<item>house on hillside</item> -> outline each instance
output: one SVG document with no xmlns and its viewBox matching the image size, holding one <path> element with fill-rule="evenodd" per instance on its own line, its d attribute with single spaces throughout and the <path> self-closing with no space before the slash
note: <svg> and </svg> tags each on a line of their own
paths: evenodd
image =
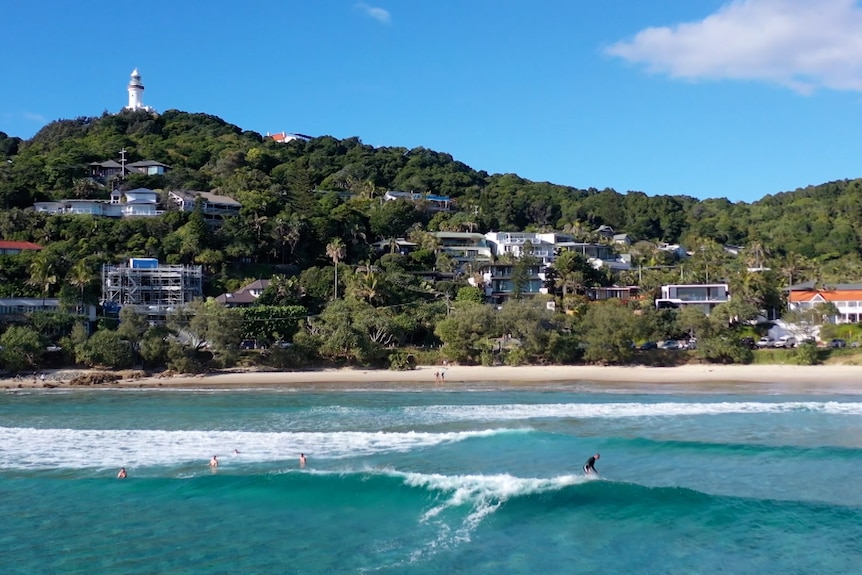
<svg viewBox="0 0 862 575">
<path fill-rule="evenodd" d="M 211 192 L 174 190 L 168 192 L 168 200 L 181 211 L 190 212 L 194 210 L 196 203 L 200 198 L 202 212 L 206 221 L 213 224 L 221 224 L 226 217 L 238 216 L 243 205 L 229 197 L 216 194 Z"/>
<path fill-rule="evenodd" d="M 791 286 L 788 291 L 788 309 L 792 311 L 800 311 L 811 308 L 824 303 L 833 303 L 838 310 L 838 315 L 831 318 L 832 323 L 856 323 L 862 320 L 862 284 L 839 284 L 817 287 L 813 281 Z"/>
<path fill-rule="evenodd" d="M 671 308 L 676 309 L 684 307 L 699 307 L 707 316 L 716 306 L 730 301 L 729 284 L 673 284 L 661 286 L 661 297 L 655 300 L 655 306 L 659 309 Z"/>
<path fill-rule="evenodd" d="M 0 240 L 0 255 L 16 255 L 21 253 L 24 251 L 38 251 L 43 249 L 43 247 L 32 242 L 22 241 Z"/>
<path fill-rule="evenodd" d="M 121 164 L 113 160 L 109 160 L 102 162 L 92 162 L 88 164 L 90 177 L 104 181 L 117 177 L 121 177 L 125 174 Z"/>
<path fill-rule="evenodd" d="M 282 131 L 284 132 L 272 134 L 267 133 L 266 137 L 278 143 L 287 143 L 291 141 L 298 140 L 306 142 L 311 140 L 313 138 L 307 135 L 296 133 L 289 133 Z"/>
<path fill-rule="evenodd" d="M 385 253 L 397 253 L 405 256 L 414 251 L 418 248 L 418 244 L 407 240 L 404 238 L 391 238 L 378 241 L 371 244 L 375 251 L 382 254 Z"/>
<path fill-rule="evenodd" d="M 216 297 L 216 301 L 228 307 L 247 307 L 253 305 L 270 284 L 270 280 L 260 279 L 242 287 L 235 292 L 222 294 Z"/>
<path fill-rule="evenodd" d="M 8 298 L 0 298 L 0 321 L 9 322 L 26 321 L 29 315 L 36 312 L 56 312 L 62 309 L 61 301 L 57 298 L 33 298 L 12 297 Z M 91 322 L 96 321 L 96 306 L 88 304 L 84 306 L 83 314 L 79 314 Z"/>
<path fill-rule="evenodd" d="M 515 270 L 516 266 L 512 264 L 492 263 L 481 266 L 482 280 L 486 298 L 495 303 L 500 303 L 512 297 L 519 291 L 521 295 L 547 294 L 547 290 L 544 286 L 546 277 L 544 272 L 545 266 L 538 264 L 527 267 L 525 277 L 519 287 Z M 473 277 L 467 280 L 471 285 L 475 285 Z"/>
<path fill-rule="evenodd" d="M 141 216 L 148 217 L 160 215 L 164 212 L 157 208 L 160 200 L 158 192 L 145 188 L 137 188 L 123 192 L 116 190 L 112 191 L 109 200 L 69 199 L 34 203 L 34 209 L 38 212 L 53 214 L 84 214 L 107 217 L 132 217 Z"/>
<path fill-rule="evenodd" d="M 424 193 L 397 191 L 387 191 L 383 197 L 383 201 L 392 201 L 400 199 L 419 204 L 424 203 L 428 212 L 449 212 L 455 202 L 450 197 Z"/>
<path fill-rule="evenodd" d="M 447 232 L 431 232 L 439 243 L 441 252 L 446 254 L 460 267 L 468 263 L 479 264 L 492 262 L 492 247 L 483 234 L 466 232 Z"/>
<path fill-rule="evenodd" d="M 139 173 L 147 175 L 163 175 L 172 169 L 171 167 L 165 164 L 152 160 L 144 160 L 126 164 L 126 167 L 129 172 L 135 173 Z"/>
</svg>

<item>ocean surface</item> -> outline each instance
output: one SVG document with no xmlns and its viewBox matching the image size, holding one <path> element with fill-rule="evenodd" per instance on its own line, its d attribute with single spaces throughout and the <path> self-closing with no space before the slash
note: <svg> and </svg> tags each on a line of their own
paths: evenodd
<svg viewBox="0 0 862 575">
<path fill-rule="evenodd" d="M 491 384 L 416 390 L 405 385 L 346 391 L 342 389 L 144 390 L 17 390 L 0 394 L 0 572 L 7 574 L 377 573 L 384 574 L 654 573 L 811 574 L 862 573 L 862 395 L 788 395 L 762 385 L 697 392 L 685 386 L 598 385 L 582 382 L 513 389 Z M 601 452 L 597 477 L 585 477 L 581 467 L 592 453 Z M 213 454 L 222 462 L 216 471 L 207 466 Z M 115 478 L 121 465 L 129 471 L 127 480 Z M 305 469 L 299 466 L 300 452 L 309 458 Z"/>
</svg>

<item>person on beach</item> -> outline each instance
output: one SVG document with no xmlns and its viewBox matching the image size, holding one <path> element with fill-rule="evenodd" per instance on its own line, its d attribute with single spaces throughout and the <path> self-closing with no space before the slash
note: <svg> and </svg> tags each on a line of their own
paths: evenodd
<svg viewBox="0 0 862 575">
<path fill-rule="evenodd" d="M 118 480 L 119 479 L 123 479 L 127 478 L 127 473 L 125 467 L 122 467 L 119 471 L 117 475 Z"/>
<path fill-rule="evenodd" d="M 594 466 L 595 462 L 599 459 L 601 454 L 597 453 L 590 457 L 585 464 L 583 468 L 586 475 L 598 475 L 597 471 Z"/>
<path fill-rule="evenodd" d="M 213 468 L 217 468 L 219 464 L 218 460 L 216 455 L 214 455 L 210 461 L 209 466 Z"/>
<path fill-rule="evenodd" d="M 306 465 L 306 457 L 303 452 L 302 454 L 301 452 L 299 460 L 300 466 L 302 468 L 304 468 Z"/>
</svg>

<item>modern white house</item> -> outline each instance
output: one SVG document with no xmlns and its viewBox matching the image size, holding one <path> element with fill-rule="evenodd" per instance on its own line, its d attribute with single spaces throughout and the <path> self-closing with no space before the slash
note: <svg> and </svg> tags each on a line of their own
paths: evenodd
<svg viewBox="0 0 862 575">
<path fill-rule="evenodd" d="M 553 233 L 518 232 L 504 232 L 488 232 L 484 236 L 493 247 L 496 256 L 509 255 L 518 258 L 529 255 L 536 259 L 544 266 L 552 264 L 555 258 L 557 234 Z"/>
<path fill-rule="evenodd" d="M 466 263 L 482 264 L 491 262 L 493 254 L 493 248 L 484 235 L 479 233 L 459 232 L 433 232 L 432 234 L 439 242 L 441 251 L 449 256 L 460 266 Z"/>
<path fill-rule="evenodd" d="M 113 191 L 109 200 L 89 200 L 69 199 L 34 203 L 34 209 L 38 212 L 53 214 L 86 214 L 107 217 L 134 217 L 141 216 L 148 217 L 160 215 L 164 212 L 158 209 L 159 201 L 159 192 L 145 188 L 138 188 L 124 192 Z"/>
<path fill-rule="evenodd" d="M 717 306 L 731 300 L 728 284 L 677 284 L 675 285 L 665 285 L 661 287 L 662 296 L 654 301 L 658 309 L 667 308 L 697 307 L 707 315 Z"/>
</svg>

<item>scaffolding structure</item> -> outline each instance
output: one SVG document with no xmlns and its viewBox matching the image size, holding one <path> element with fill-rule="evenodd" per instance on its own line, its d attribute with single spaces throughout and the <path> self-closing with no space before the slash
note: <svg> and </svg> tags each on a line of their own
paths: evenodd
<svg viewBox="0 0 862 575">
<path fill-rule="evenodd" d="M 137 311 L 150 317 L 163 317 L 172 311 L 180 309 L 195 299 L 202 297 L 202 266 L 161 265 L 155 260 L 139 258 L 131 258 L 128 263 L 121 265 L 102 265 L 102 303 L 105 308 L 118 310 L 124 306 L 133 306 Z"/>
</svg>

